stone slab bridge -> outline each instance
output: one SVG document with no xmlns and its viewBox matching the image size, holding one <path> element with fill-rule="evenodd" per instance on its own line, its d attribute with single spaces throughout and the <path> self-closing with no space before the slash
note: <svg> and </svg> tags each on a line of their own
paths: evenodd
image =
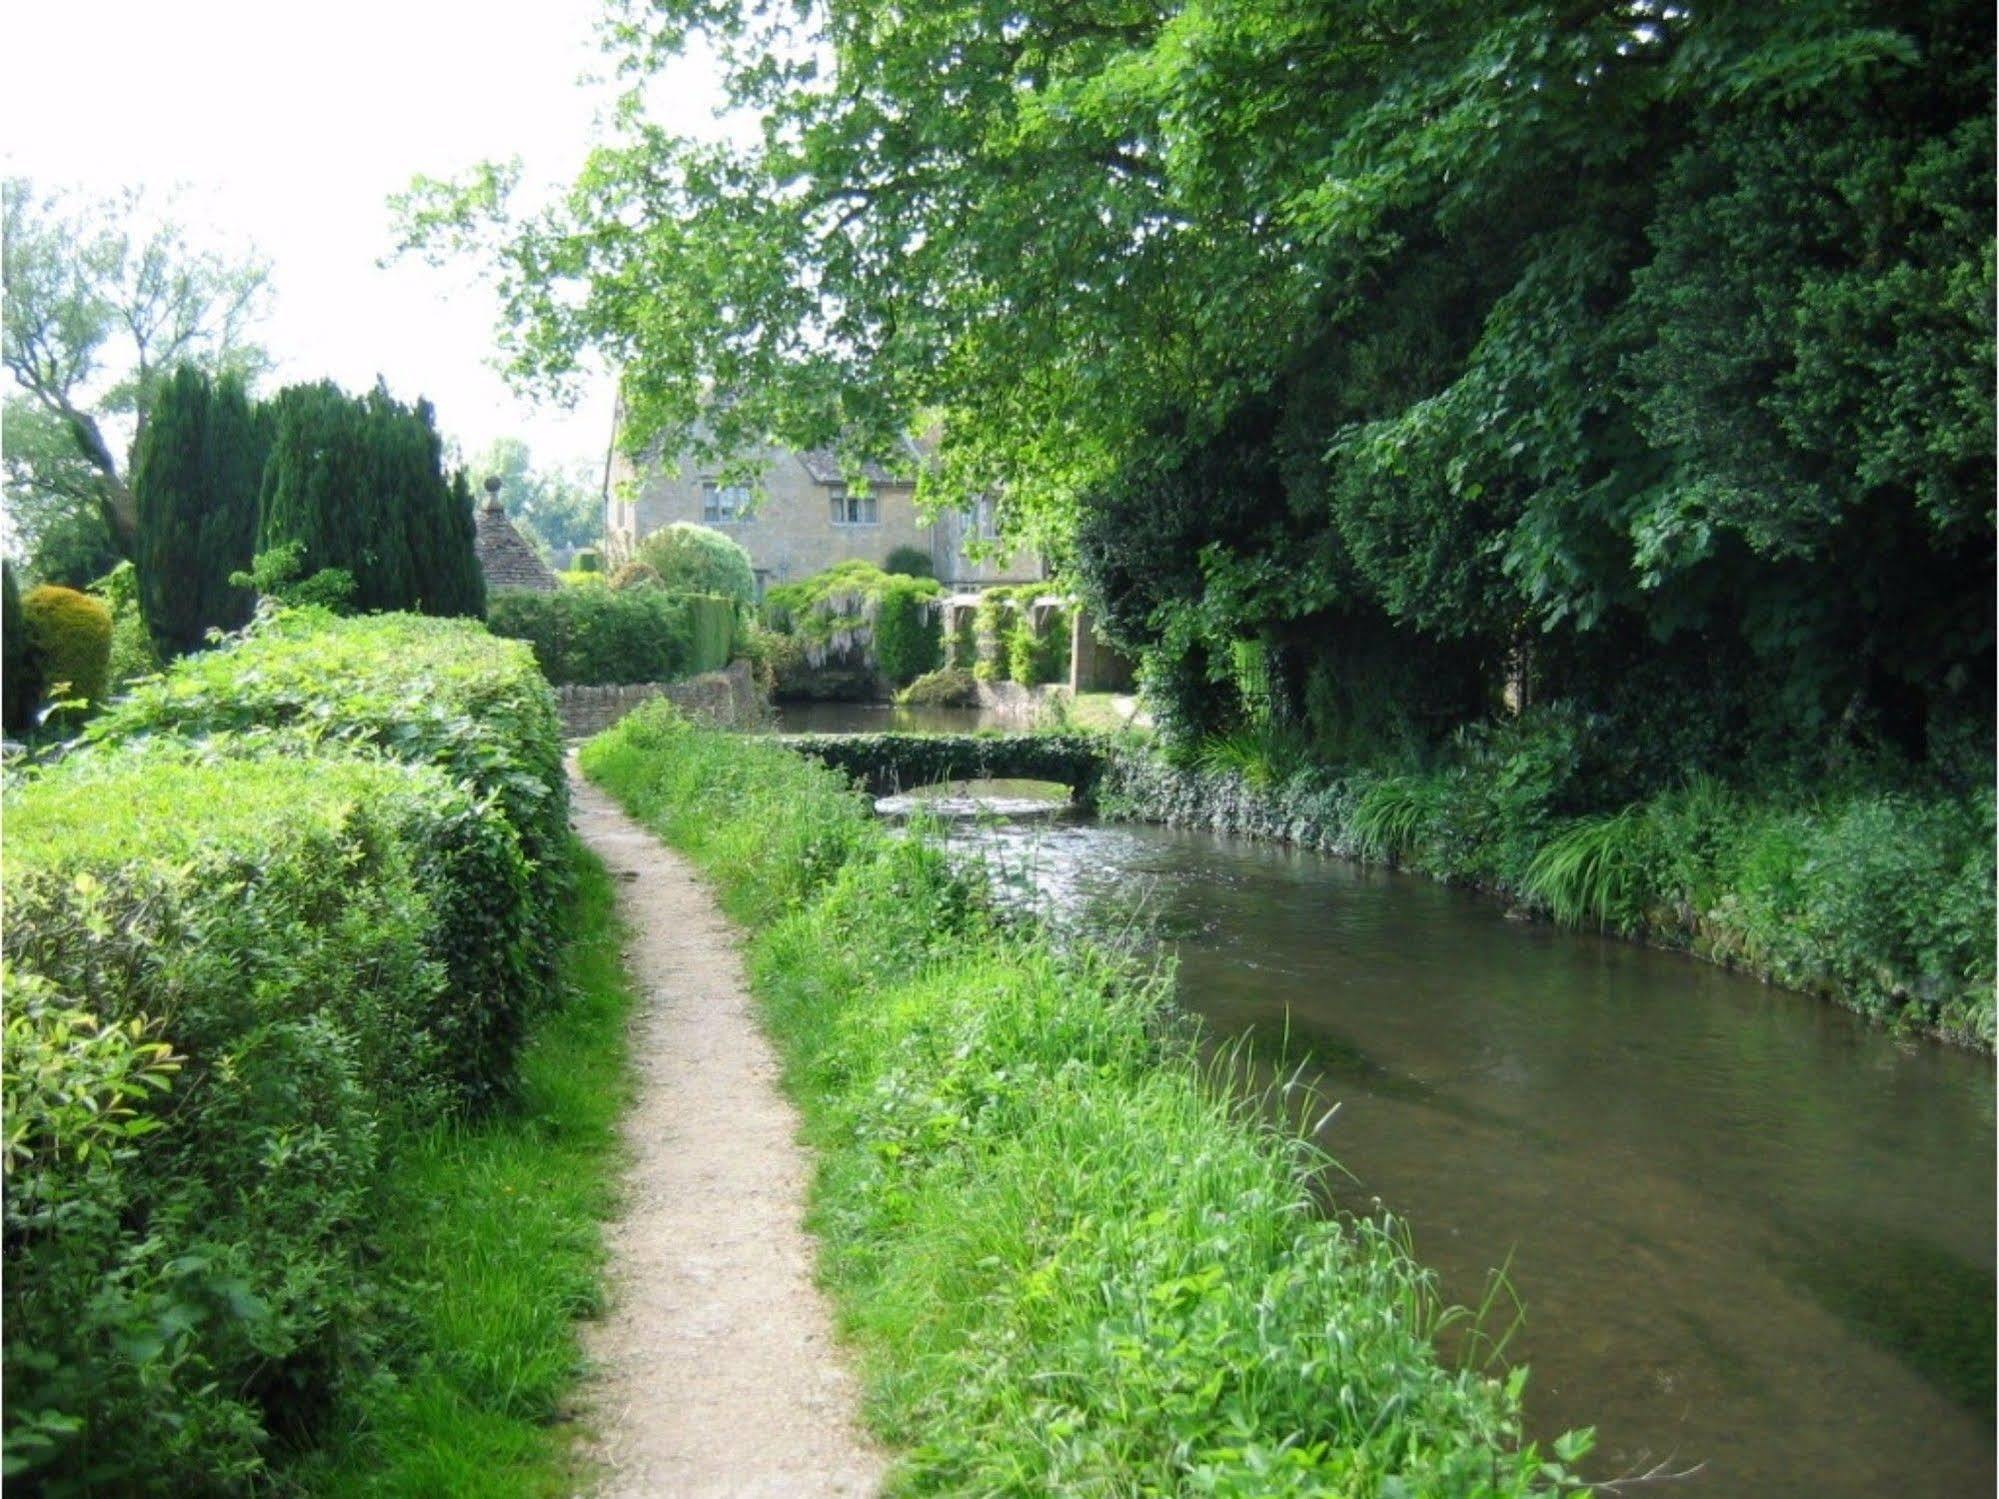
<svg viewBox="0 0 1999 1499">
<path fill-rule="evenodd" d="M 1098 736 L 1081 733 L 1042 733 L 1013 735 L 882 733 L 878 734 L 794 734 L 773 736 L 776 742 L 851 776 L 873 796 L 885 796 L 934 784 L 975 779 L 1027 779 L 1060 783 L 1070 788 L 1072 801 L 1086 807 L 1092 805 L 1107 762 L 1107 744 Z"/>
</svg>

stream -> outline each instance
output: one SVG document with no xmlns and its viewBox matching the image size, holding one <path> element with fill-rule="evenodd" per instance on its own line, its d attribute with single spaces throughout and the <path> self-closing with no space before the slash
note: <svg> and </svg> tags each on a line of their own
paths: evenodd
<svg viewBox="0 0 1999 1499">
<path fill-rule="evenodd" d="M 1534 1436 L 1595 1424 L 1600 1441 L 1585 1470 L 1598 1481 L 1668 1473 L 1689 1475 L 1645 1490 L 1723 1495 L 1986 1496 L 1994 1491 L 1994 1077 L 1992 1061 L 1927 1041 L 1901 1041 L 1841 1010 L 1668 952 L 1508 919 L 1498 903 L 1436 883 L 1279 846 L 1153 826 L 1096 823 L 1032 801 L 1058 788 L 994 784 L 1010 815 L 956 821 L 954 841 L 983 855 L 1005 889 L 1091 931 L 1139 931 L 1178 961 L 1180 999 L 1222 1040 L 1244 1036 L 1339 1107 L 1318 1138 L 1345 1171 L 1333 1193 L 1345 1209 L 1393 1211 L 1452 1300 L 1477 1307 L 1499 1266 L 1525 1314 L 1504 1355 L 1531 1368 L 1526 1407 Z M 1505 1333 L 1515 1303 L 1503 1294 L 1483 1330 Z"/>
</svg>

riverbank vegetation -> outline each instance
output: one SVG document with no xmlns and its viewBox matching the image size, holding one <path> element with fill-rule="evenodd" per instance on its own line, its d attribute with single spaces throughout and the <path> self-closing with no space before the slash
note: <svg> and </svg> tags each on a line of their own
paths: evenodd
<svg viewBox="0 0 1999 1499">
<path fill-rule="evenodd" d="M 1989 1034 L 1990 946 L 1978 935 L 1994 748 L 1994 26 L 1975 4 L 1355 6 L 1278 0 L 880 14 L 838 2 L 806 12 L 673 0 L 624 17 L 616 38 L 636 81 L 711 38 L 737 101 L 767 117 L 760 140 L 724 148 L 636 125 L 594 155 L 583 191 L 540 213 L 509 215 L 503 171 L 417 188 L 403 204 L 412 242 L 485 246 L 511 276 L 511 344 L 521 373 L 560 376 L 584 347 L 617 350 L 629 442 L 727 450 L 769 440 L 887 452 L 921 417 L 939 441 L 919 498 L 947 505 L 993 496 L 1007 537 L 1040 545 L 1111 643 L 1135 658 L 1161 735 L 1188 755 L 1263 783 L 1354 787 L 1354 839 L 1610 927 L 1668 924 L 1794 982 L 1829 982 L 1868 1011 Z M 838 86 L 781 61 L 816 47 Z M 546 268 L 588 261 L 591 280 L 555 288 Z M 741 396 L 703 428 L 709 389 Z"/>
<path fill-rule="evenodd" d="M 817 696 L 812 679 L 816 674 L 834 685 L 850 681 L 863 688 L 884 687 L 893 691 L 936 669 L 942 661 L 941 586 L 933 577 L 887 572 L 864 560 L 850 559 L 809 577 L 770 588 L 763 604 L 763 618 L 774 638 L 771 643 L 779 692 Z"/>
<path fill-rule="evenodd" d="M 1321 770 L 1291 736 L 1238 733 L 1164 757 L 1131 747 L 1113 754 L 1098 796 L 1103 813 L 1275 837 L 1478 886 L 1554 919 L 1676 946 L 1798 989 L 1822 993 L 1877 1019 L 1990 1050 L 1993 1036 L 1994 812 L 1990 787 L 1959 794 L 1871 777 L 1741 786 L 1704 776 L 1608 811 L 1586 813 L 1588 772 L 1571 735 L 1527 732 L 1513 723 L 1496 742 L 1468 733 L 1427 769 Z"/>
<path fill-rule="evenodd" d="M 92 723 L 86 740 L 55 763 L 13 770 L 6 798 L 6 1457 L 10 1479 L 54 1493 L 259 1491 L 335 1429 L 362 1443 L 376 1422 L 457 1401 L 467 1427 L 544 1418 L 563 1358 L 549 1298 L 571 1312 L 587 1298 L 592 1180 L 566 1159 L 563 1190 L 525 1215 L 482 1176 L 435 1195 L 423 1183 L 516 1131 L 559 1156 L 571 1121 L 586 1152 L 613 1099 L 564 1100 L 609 1084 L 616 1006 L 599 953 L 565 956 L 571 861 L 555 705 L 527 651 L 469 622 L 390 615 L 344 620 L 304 611 L 262 621 L 230 648 L 189 656 Z M 513 1285 L 436 1287 L 441 1256 L 458 1253 L 482 1213 L 481 1275 L 512 1263 Z M 523 1037 L 533 1034 L 577 1076 L 550 1077 L 551 1052 L 522 1069 Z M 569 1015 L 563 961 L 579 964 L 587 1010 Z M 545 1268 L 538 1250 L 556 1251 L 547 1293 L 515 1295 Z M 601 947 L 601 886 L 579 917 Z M 593 1024 L 595 1040 L 569 1051 L 568 1028 Z"/>
<path fill-rule="evenodd" d="M 1247 1493 L 1530 1493 L 1560 1488 L 1559 1467 L 1520 1439 L 1520 1371 L 1504 1378 L 1444 1366 L 1429 1338 L 1444 1316 L 1434 1286 L 1386 1224 L 1319 1216 L 1310 1179 L 1322 1163 L 1202 1073 L 1188 1036 L 1170 1019 L 1166 978 L 1098 948 L 1058 944 L 997 911 L 929 836 L 897 837 L 838 776 L 782 749 L 702 729 L 654 704 L 584 747 L 584 770 L 716 880 L 728 908 L 749 926 L 753 984 L 820 1160 L 812 1214 L 825 1245 L 824 1275 L 866 1363 L 871 1423 L 901 1450 L 904 1492 L 1142 1490 Z M 1556 1444 L 1569 1457 L 1587 1449 L 1581 1436 Z"/>
</svg>

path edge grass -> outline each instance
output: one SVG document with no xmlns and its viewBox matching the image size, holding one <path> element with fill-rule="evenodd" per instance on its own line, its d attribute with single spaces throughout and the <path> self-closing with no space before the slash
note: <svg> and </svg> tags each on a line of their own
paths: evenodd
<svg viewBox="0 0 1999 1499">
<path fill-rule="evenodd" d="M 637 997 L 623 958 L 626 930 L 616 907 L 615 882 L 598 857 L 572 837 L 567 853 L 574 875 L 567 906 L 558 1003 L 533 1020 L 520 1055 L 518 1101 L 498 1115 L 440 1123 L 399 1142 L 381 1186 L 386 1204 L 377 1273 L 398 1286 L 402 1316 L 379 1367 L 348 1390 L 325 1442 L 289 1476 L 294 1491 L 316 1495 L 553 1497 L 577 1492 L 586 1476 L 571 1400 L 585 1369 L 580 1323 L 603 1309 L 606 1265 L 603 1225 L 617 1208 L 622 1157 L 617 1125 L 631 1098 L 630 1025 Z"/>
<path fill-rule="evenodd" d="M 1568 1434 L 1546 1456 L 1521 1431 L 1522 1368 L 1502 1378 L 1446 1365 L 1430 1339 L 1454 1317 L 1392 1223 L 1317 1214 L 1307 1177 L 1324 1163 L 1290 1130 L 1226 1095 L 1202 1072 L 1163 975 L 998 911 L 930 838 L 889 833 L 843 777 L 779 747 L 705 729 L 655 703 L 583 746 L 583 773 L 700 869 L 747 932 L 746 953 L 759 1019 L 777 1047 L 814 1161 L 810 1226 L 820 1235 L 819 1276 L 862 1367 L 868 1424 L 899 1456 L 888 1493 L 1521 1494 L 1567 1492 L 1590 1433 Z"/>
</svg>

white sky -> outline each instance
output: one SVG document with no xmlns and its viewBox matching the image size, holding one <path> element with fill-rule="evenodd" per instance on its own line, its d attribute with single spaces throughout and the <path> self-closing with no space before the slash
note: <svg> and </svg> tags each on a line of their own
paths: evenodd
<svg viewBox="0 0 1999 1499">
<path fill-rule="evenodd" d="M 273 262 L 274 313 L 258 332 L 278 363 L 275 384 L 328 376 L 357 391 L 382 374 L 400 399 L 431 398 L 442 429 L 471 455 L 502 434 L 528 441 L 538 467 L 584 463 L 600 471 L 610 431 L 612 382 L 600 375 L 574 411 L 534 407 L 511 394 L 493 367 L 496 302 L 469 265 L 434 270 L 412 259 L 383 270 L 375 264 L 392 246 L 386 199 L 418 173 L 450 177 L 478 160 L 522 157 L 529 190 L 566 184 L 580 165 L 608 87 L 579 81 L 603 67 L 592 36 L 599 0 L 347 0 L 333 7 L 261 0 L 75 0 L 63 5 L 14 6 L 5 31 L 9 61 L 0 95 L 0 141 L 9 173 L 30 176 L 39 188 L 186 187 L 182 208 L 192 234 L 231 245 L 253 244 Z M 709 133 L 714 96 L 703 69 L 690 61 L 652 86 L 652 118 L 676 131 Z"/>
</svg>

